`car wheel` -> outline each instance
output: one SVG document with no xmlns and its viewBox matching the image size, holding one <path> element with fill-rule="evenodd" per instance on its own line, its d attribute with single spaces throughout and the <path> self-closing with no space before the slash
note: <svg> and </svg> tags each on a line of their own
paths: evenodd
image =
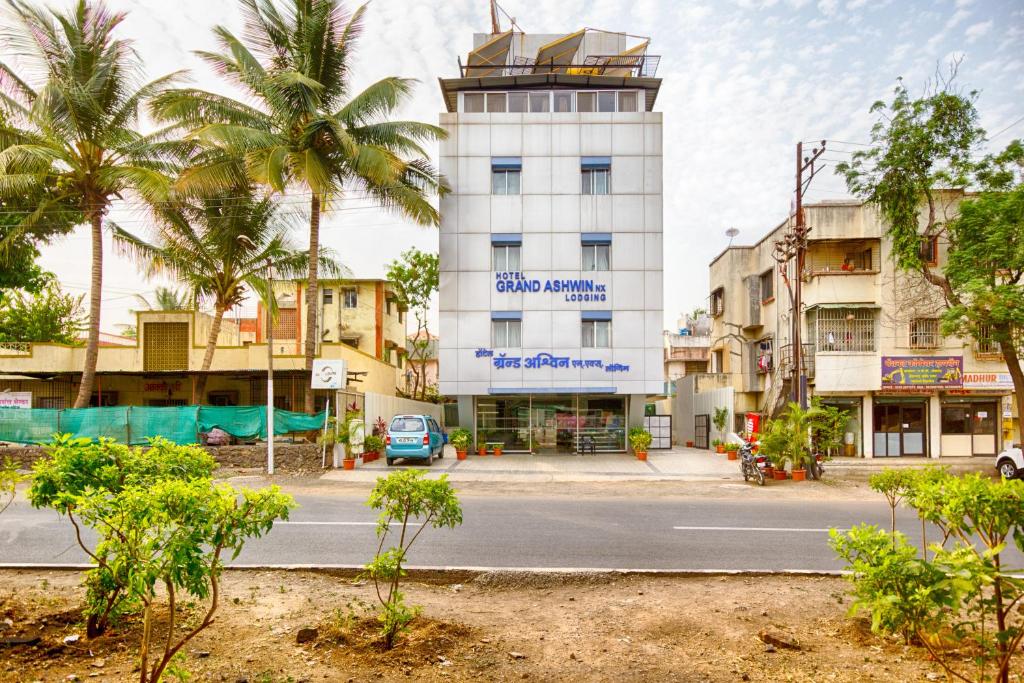
<svg viewBox="0 0 1024 683">
<path fill-rule="evenodd" d="M 1014 478 L 1018 475 L 1018 471 L 1014 463 L 1009 459 L 1003 459 L 998 465 L 998 470 L 1003 478 L 1009 480 Z"/>
<path fill-rule="evenodd" d="M 394 458 L 386 458 L 386 465 L 390 467 L 391 466 L 393 466 L 394 462 Z"/>
<path fill-rule="evenodd" d="M 433 451 L 430 451 L 427 459 L 426 460 L 426 466 L 430 467 L 433 463 L 434 459 L 434 455 Z"/>
</svg>

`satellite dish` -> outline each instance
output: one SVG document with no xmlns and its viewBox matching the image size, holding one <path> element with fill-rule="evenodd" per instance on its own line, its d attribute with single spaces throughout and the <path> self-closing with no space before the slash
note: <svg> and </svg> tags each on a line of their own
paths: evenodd
<svg viewBox="0 0 1024 683">
<path fill-rule="evenodd" d="M 729 246 L 732 246 L 733 238 L 739 234 L 740 230 L 734 227 L 730 227 L 725 231 L 725 235 L 729 237 Z"/>
</svg>

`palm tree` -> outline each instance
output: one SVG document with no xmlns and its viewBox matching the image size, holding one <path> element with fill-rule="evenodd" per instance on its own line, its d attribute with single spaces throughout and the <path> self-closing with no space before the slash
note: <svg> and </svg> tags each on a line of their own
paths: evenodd
<svg viewBox="0 0 1024 683">
<path fill-rule="evenodd" d="M 115 228 L 115 240 L 120 249 L 138 260 L 147 276 L 172 275 L 184 283 L 187 292 L 183 299 L 206 300 L 213 304 L 214 316 L 209 331 L 200 374 L 193 386 L 193 405 L 204 398 L 207 373 L 211 366 L 225 312 L 243 302 L 249 289 L 253 290 L 273 309 L 273 300 L 266 283 L 268 265 L 278 277 L 289 278 L 301 276 L 308 268 L 309 253 L 292 248 L 288 236 L 289 226 L 273 200 L 268 197 L 257 198 L 250 190 L 233 190 L 228 193 L 162 207 L 155 210 L 157 221 L 155 240 L 148 242 Z M 320 267 L 333 276 L 342 270 L 328 253 L 320 252 Z"/>
<path fill-rule="evenodd" d="M 173 311 L 188 310 L 191 306 L 191 301 L 187 292 L 168 287 L 157 286 L 154 290 L 152 303 L 144 295 L 138 294 L 135 295 L 136 300 L 145 307 L 143 310 L 152 310 Z"/>
<path fill-rule="evenodd" d="M 282 10 L 271 0 L 240 0 L 245 22 L 244 41 L 220 25 L 214 31 L 222 51 L 196 53 L 250 96 L 256 107 L 198 89 L 174 89 L 154 99 L 150 106 L 157 120 L 175 123 L 192 131 L 189 138 L 205 147 L 207 155 L 183 174 L 179 185 L 185 192 L 219 190 L 251 180 L 278 191 L 294 186 L 309 194 L 309 235 L 310 255 L 306 297 L 305 368 L 311 373 L 317 338 L 319 236 L 321 212 L 348 190 L 362 191 L 381 205 L 423 225 L 438 225 L 438 213 L 429 200 L 430 194 L 447 191 L 446 185 L 429 163 L 421 143 L 443 138 L 444 130 L 421 122 L 388 120 L 395 110 L 411 93 L 415 80 L 388 76 L 356 94 L 351 91 L 349 60 L 361 31 L 365 4 L 348 16 L 339 0 L 287 0 Z M 306 387 L 305 411 L 313 412 L 312 390 Z"/>
<path fill-rule="evenodd" d="M 7 237 L 13 240 L 46 224 L 52 216 L 80 215 L 91 227 L 92 254 L 88 333 L 84 369 L 74 408 L 87 406 L 92 392 L 98 349 L 102 282 L 102 235 L 105 215 L 113 200 L 131 191 L 149 200 L 161 200 L 169 187 L 169 155 L 176 145 L 163 142 L 165 130 L 143 136 L 136 128 L 139 105 L 169 87 L 180 74 L 173 73 L 142 85 L 142 64 L 128 41 L 114 38 L 114 32 L 126 15 L 108 11 L 101 2 L 80 1 L 67 13 L 39 9 L 19 0 L 8 0 L 18 25 L 5 31 L 10 51 L 28 66 L 26 73 L 46 75 L 38 84 L 19 76 L 6 63 L 0 62 L 0 201 L 28 196 L 45 196 Z"/>
</svg>

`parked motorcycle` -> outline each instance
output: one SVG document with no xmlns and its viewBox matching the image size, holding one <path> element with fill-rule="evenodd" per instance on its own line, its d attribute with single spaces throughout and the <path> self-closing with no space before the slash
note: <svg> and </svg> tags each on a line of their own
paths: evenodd
<svg viewBox="0 0 1024 683">
<path fill-rule="evenodd" d="M 756 480 L 759 485 L 764 485 L 766 478 L 765 474 L 766 462 L 766 457 L 756 453 L 757 443 L 748 442 L 741 445 L 739 453 L 741 470 L 745 481 Z"/>
</svg>

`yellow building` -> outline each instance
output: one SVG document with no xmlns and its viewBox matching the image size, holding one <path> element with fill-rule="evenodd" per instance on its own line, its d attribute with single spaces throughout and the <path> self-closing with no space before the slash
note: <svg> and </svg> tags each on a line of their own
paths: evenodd
<svg viewBox="0 0 1024 683">
<path fill-rule="evenodd" d="M 194 382 L 202 363 L 212 317 L 193 311 L 143 311 L 137 313 L 137 338 L 132 345 L 100 344 L 92 406 L 121 405 L 171 406 L 192 404 Z M 315 355 L 320 358 L 347 360 L 352 390 L 394 396 L 403 371 L 405 311 L 399 311 L 386 280 L 358 280 L 341 282 L 324 282 L 321 289 L 321 336 Z M 255 319 L 224 318 L 203 396 L 195 398 L 198 403 L 218 405 L 253 405 L 265 403 L 267 359 L 265 310 L 261 306 Z M 0 391 L 30 392 L 33 408 L 71 408 L 78 390 L 86 347 L 44 343 L 1 343 L 0 348 Z M 303 340 L 304 288 L 300 282 L 281 282 L 276 288 L 280 313 L 274 327 L 275 406 L 290 410 L 301 410 L 309 376 L 304 370 Z M 318 391 L 315 398 L 319 410 L 332 392 Z"/>
<path fill-rule="evenodd" d="M 805 206 L 806 223 L 811 229 L 802 279 L 801 337 L 808 393 L 849 412 L 846 453 L 868 457 L 964 455 L 993 455 L 1017 433 L 1010 378 L 997 345 L 987 339 L 964 339 L 941 335 L 939 319 L 945 306 L 936 289 L 917 275 L 896 270 L 884 224 L 874 209 L 855 201 L 828 201 Z M 710 263 L 711 370 L 725 381 L 705 384 L 718 397 L 710 403 L 696 393 L 685 421 L 702 426 L 715 405 L 726 405 L 734 417 L 728 428 L 739 430 L 746 411 L 770 415 L 778 411 L 791 394 L 793 378 L 790 295 L 786 285 L 798 276 L 791 261 L 784 275 L 773 255 L 775 244 L 790 226 L 787 220 L 754 245 L 729 247 Z M 947 247 L 941 239 L 922 242 L 923 253 L 941 269 Z M 963 194 L 945 194 L 943 211 L 954 212 Z"/>
</svg>

